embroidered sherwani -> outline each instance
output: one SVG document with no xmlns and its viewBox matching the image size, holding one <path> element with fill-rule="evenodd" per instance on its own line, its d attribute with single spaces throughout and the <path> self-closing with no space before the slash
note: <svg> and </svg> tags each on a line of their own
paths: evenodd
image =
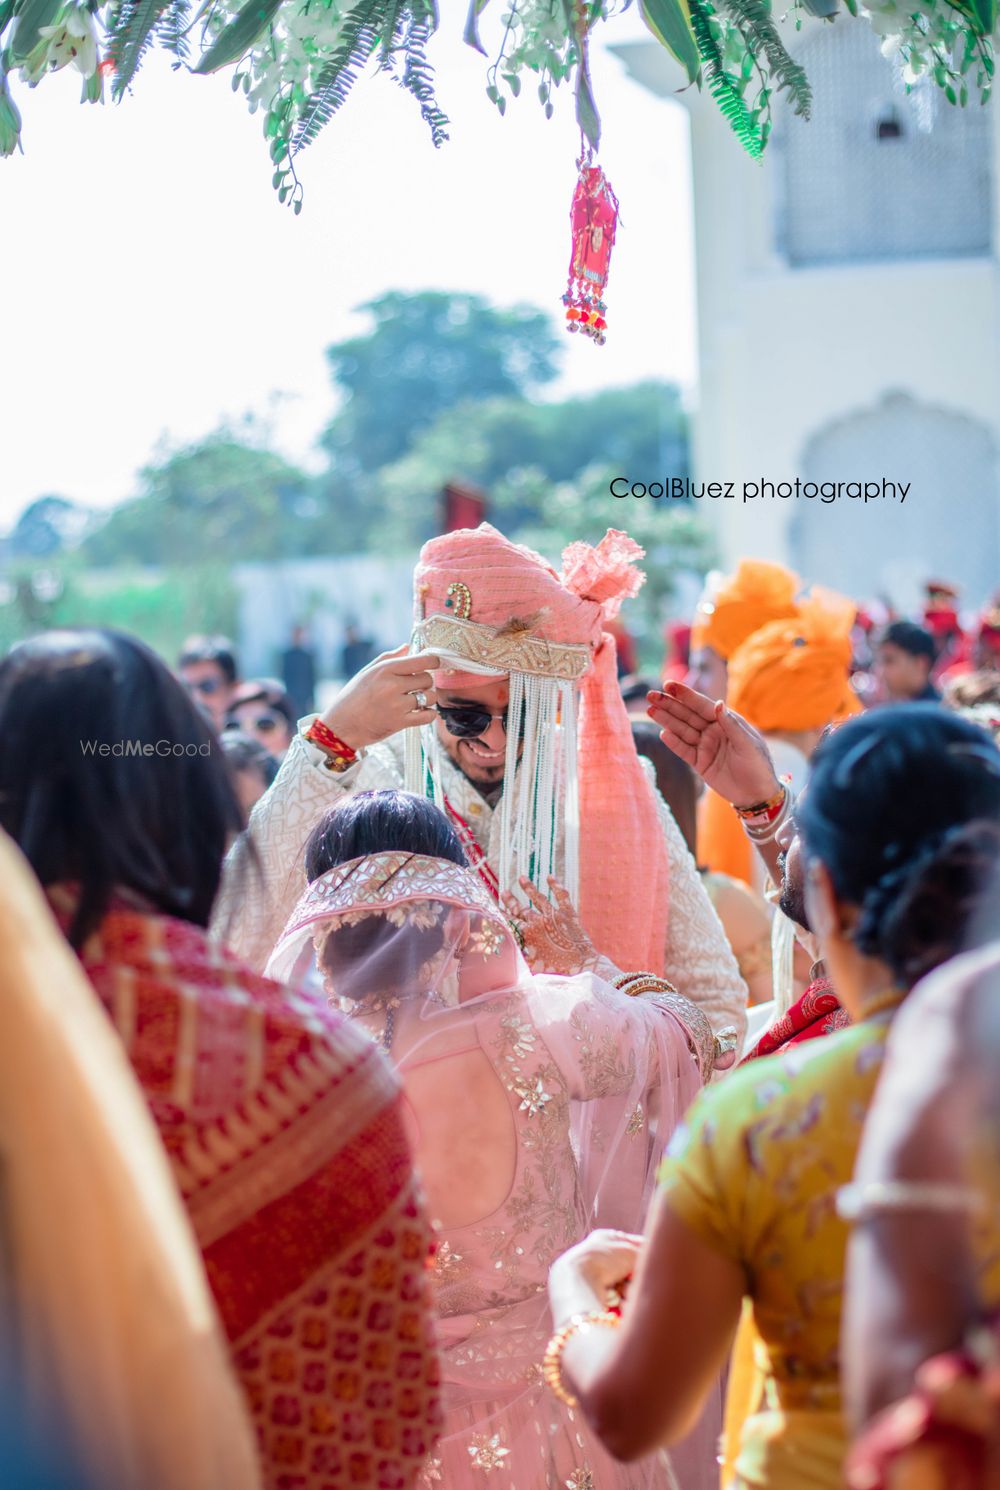
<svg viewBox="0 0 1000 1490">
<path fill-rule="evenodd" d="M 262 970 L 305 885 L 304 849 L 309 833 L 326 811 L 353 793 L 365 790 L 402 789 L 404 782 L 404 738 L 401 733 L 369 748 L 354 766 L 340 774 L 327 770 L 323 753 L 297 734 L 276 779 L 254 809 L 248 834 L 238 841 L 228 857 L 212 930 L 255 969 Z M 667 804 L 657 795 L 657 809 L 669 859 L 669 904 L 662 907 L 665 976 L 690 1000 L 700 1006 L 715 1031 L 729 1025 L 745 1031 L 746 990 L 722 927 Z M 501 817 L 448 758 L 442 758 L 441 779 L 449 804 L 467 826 L 494 872 L 500 861 Z M 556 843 L 556 877 L 563 871 L 562 844 Z M 636 863 L 632 872 L 641 877 L 644 865 Z M 251 840 L 259 864 L 253 863 Z"/>
</svg>

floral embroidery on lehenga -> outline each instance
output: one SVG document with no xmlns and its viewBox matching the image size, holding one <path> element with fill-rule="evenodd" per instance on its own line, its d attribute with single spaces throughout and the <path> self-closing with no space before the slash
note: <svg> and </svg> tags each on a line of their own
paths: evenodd
<svg viewBox="0 0 1000 1490">
<path fill-rule="evenodd" d="M 503 1469 L 503 1462 L 511 1451 L 503 1445 L 503 1435 L 498 1432 L 491 1435 L 474 1435 L 468 1448 L 472 1466 L 488 1474 L 495 1469 Z"/>
<path fill-rule="evenodd" d="M 585 1466 L 574 1471 L 570 1477 L 565 1482 L 566 1490 L 595 1490 L 595 1483 L 592 1471 Z"/>
</svg>

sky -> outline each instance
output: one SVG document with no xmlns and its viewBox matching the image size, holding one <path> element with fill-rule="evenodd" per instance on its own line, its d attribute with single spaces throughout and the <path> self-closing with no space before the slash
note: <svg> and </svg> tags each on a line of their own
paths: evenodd
<svg viewBox="0 0 1000 1490">
<path fill-rule="evenodd" d="M 499 304 L 530 303 L 561 317 L 569 254 L 568 216 L 579 140 L 569 90 L 557 91 L 555 117 L 547 122 L 530 84 L 501 117 L 485 96 L 487 61 L 460 42 L 465 10 L 450 0 L 428 54 L 438 73 L 438 99 L 452 123 L 451 140 L 435 151 L 414 101 L 384 76 L 363 76 L 345 106 L 298 162 L 306 200 L 298 217 L 276 200 L 260 115 L 251 117 L 225 75 L 202 79 L 171 70 L 164 57 L 147 59 L 132 95 L 119 106 L 80 106 L 77 74 L 56 74 L 32 92 L 15 84 L 25 154 L 0 161 L 0 532 L 36 497 L 51 492 L 103 508 L 134 493 L 138 469 L 160 448 L 190 441 L 248 413 L 268 421 L 275 446 L 294 459 L 316 465 L 316 438 L 336 406 L 323 348 L 364 328 L 355 308 L 388 289 L 477 291 Z M 566 336 L 562 375 L 550 396 L 593 392 L 654 376 L 692 387 L 695 375 L 693 235 L 687 117 L 680 103 L 655 99 L 626 77 L 622 63 L 599 43 L 591 65 L 604 124 L 601 161 L 621 203 L 621 223 L 612 261 L 606 346 Z M 599 28 L 612 43 L 648 36 L 632 10 Z M 488 47 L 499 37 L 499 3 L 482 29 Z"/>
</svg>

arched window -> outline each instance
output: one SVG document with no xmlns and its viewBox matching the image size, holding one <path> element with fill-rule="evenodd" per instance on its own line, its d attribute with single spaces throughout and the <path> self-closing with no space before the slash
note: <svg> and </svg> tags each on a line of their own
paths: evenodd
<svg viewBox="0 0 1000 1490">
<path fill-rule="evenodd" d="M 1000 562 L 1000 496 L 996 447 L 990 430 L 976 419 L 915 401 L 904 394 L 891 394 L 875 406 L 828 425 L 813 436 L 802 457 L 802 480 L 815 482 L 886 481 L 911 483 L 904 502 L 842 498 L 823 506 L 818 499 L 798 501 L 789 526 L 790 556 L 795 569 L 858 598 L 888 592 L 904 601 L 907 594 L 915 595 L 932 570 L 957 581 L 970 602 L 976 603 L 996 591 Z"/>
<path fill-rule="evenodd" d="M 778 178 L 775 191 L 777 248 L 793 267 L 905 258 L 982 255 L 990 252 L 993 176 L 989 108 L 972 101 L 965 110 L 949 104 L 932 82 L 922 82 L 906 95 L 896 65 L 882 56 L 877 38 L 866 24 L 843 13 L 808 36 L 799 53 L 813 89 L 812 119 L 806 122 L 777 107 L 773 147 Z"/>
</svg>

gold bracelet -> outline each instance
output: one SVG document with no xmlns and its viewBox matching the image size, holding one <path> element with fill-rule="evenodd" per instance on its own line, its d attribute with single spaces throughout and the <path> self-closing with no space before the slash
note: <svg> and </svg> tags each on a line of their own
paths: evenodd
<svg viewBox="0 0 1000 1490">
<path fill-rule="evenodd" d="M 620 1311 L 607 1309 L 586 1314 L 576 1314 L 551 1337 L 543 1359 L 542 1372 L 545 1382 L 556 1397 L 570 1408 L 576 1407 L 578 1402 L 564 1387 L 561 1376 L 561 1357 L 567 1343 L 577 1333 L 584 1333 L 597 1326 L 617 1327 L 620 1323 Z"/>
<path fill-rule="evenodd" d="M 643 993 L 657 993 L 677 995 L 678 991 L 669 981 L 650 972 L 645 971 L 621 975 L 614 983 L 614 987 L 628 996 L 633 997 Z"/>
</svg>

